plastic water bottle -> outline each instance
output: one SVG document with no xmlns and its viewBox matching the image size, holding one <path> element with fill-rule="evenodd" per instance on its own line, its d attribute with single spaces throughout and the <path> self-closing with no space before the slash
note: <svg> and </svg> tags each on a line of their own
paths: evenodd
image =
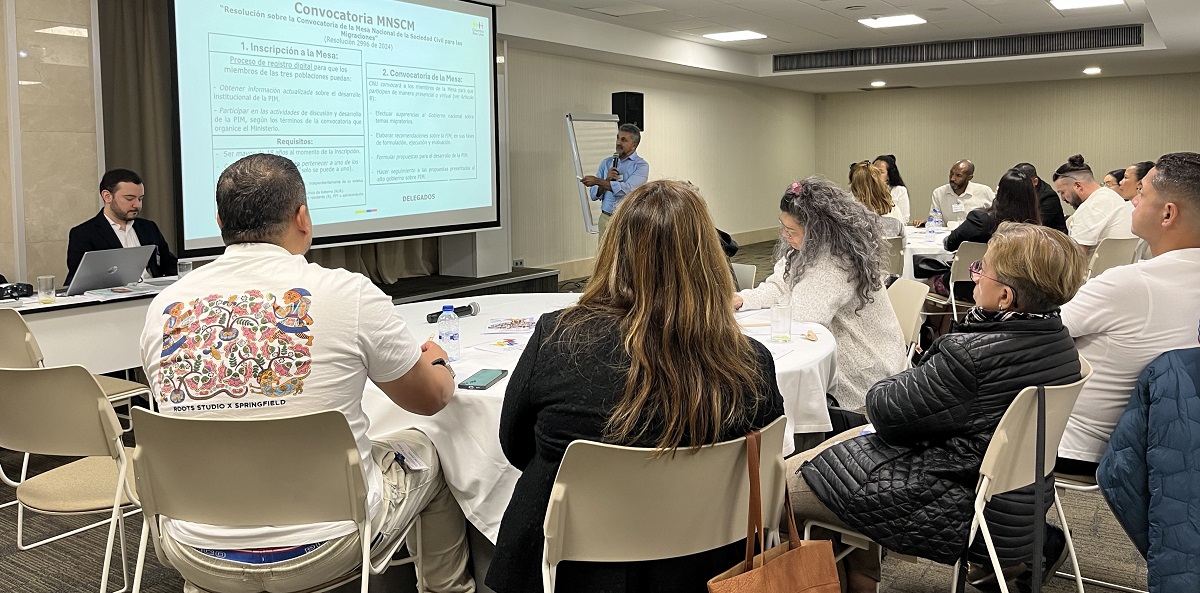
<svg viewBox="0 0 1200 593">
<path fill-rule="evenodd" d="M 933 221 L 933 226 L 935 230 L 940 229 L 943 225 L 943 220 L 941 211 L 936 207 L 934 207 L 932 215 Z"/>
<path fill-rule="evenodd" d="M 441 347 L 446 351 L 450 361 L 454 361 L 458 360 L 460 353 L 459 317 L 454 313 L 454 309 L 452 305 L 444 305 L 441 314 L 438 318 L 437 324 L 438 328 L 438 340 Z"/>
</svg>

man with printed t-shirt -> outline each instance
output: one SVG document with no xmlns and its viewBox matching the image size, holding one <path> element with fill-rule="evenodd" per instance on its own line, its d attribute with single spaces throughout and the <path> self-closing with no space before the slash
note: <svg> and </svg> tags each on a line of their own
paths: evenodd
<svg viewBox="0 0 1200 593">
<path fill-rule="evenodd" d="M 368 378 L 396 404 L 414 414 L 433 415 L 443 408 L 453 395 L 454 380 L 445 352 L 433 342 L 418 344 L 387 296 L 364 276 L 308 263 L 303 256 L 311 245 L 313 227 L 307 206 L 304 183 L 293 161 L 277 155 L 255 154 L 233 163 L 220 176 L 216 189 L 218 221 L 226 247 L 225 254 L 165 289 L 150 305 L 142 337 L 142 357 L 151 388 L 163 414 L 194 418 L 263 419 L 337 409 L 345 415 L 356 440 L 368 489 L 368 511 L 375 552 L 397 542 L 419 514 L 422 520 L 420 571 L 430 591 L 469 593 L 476 587 L 466 570 L 468 555 L 463 514 L 446 486 L 434 445 L 420 432 L 408 429 L 390 436 L 387 442 L 373 442 L 366 437 L 370 424 L 361 399 Z M 304 591 L 357 569 L 361 560 L 359 537 L 352 521 L 292 526 L 227 527 L 167 519 L 163 523 L 164 554 L 184 578 L 186 592 Z M 187 443 L 180 443 L 181 460 L 188 454 Z"/>
</svg>

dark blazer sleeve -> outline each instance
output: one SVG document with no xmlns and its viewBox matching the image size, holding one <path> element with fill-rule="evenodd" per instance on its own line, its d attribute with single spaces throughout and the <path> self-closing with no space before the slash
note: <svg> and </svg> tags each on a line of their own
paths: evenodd
<svg viewBox="0 0 1200 593">
<path fill-rule="evenodd" d="M 961 434 L 970 421 L 970 403 L 978 393 L 977 368 L 962 340 L 966 334 L 952 334 L 937 341 L 920 365 L 878 382 L 869 390 L 866 399 L 868 415 L 880 437 L 891 445 L 906 445 L 926 441 L 942 439 Z"/>
<path fill-rule="evenodd" d="M 1042 193 L 1040 197 L 1040 213 L 1043 225 L 1060 231 L 1067 235 L 1068 231 L 1066 226 L 1065 217 L 1060 199 L 1055 191 L 1051 191 Z"/>
<path fill-rule="evenodd" d="M 523 471 L 535 455 L 535 439 L 534 432 L 538 410 L 534 402 L 530 387 L 534 371 L 538 369 L 538 357 L 544 334 L 544 324 L 552 317 L 557 320 L 557 315 L 543 315 L 539 320 L 512 374 L 505 393 L 499 428 L 499 440 L 505 456 L 514 467 Z"/>
<path fill-rule="evenodd" d="M 143 245 L 156 245 L 157 251 L 152 257 L 148 266 L 153 277 L 159 277 L 177 274 L 177 263 L 178 259 L 171 251 L 157 224 L 149 220 L 143 219 L 136 222 L 134 229 L 138 230 L 139 240 Z"/>
<path fill-rule="evenodd" d="M 990 238 L 991 233 L 989 231 L 991 218 L 986 209 L 979 208 L 969 211 L 965 220 L 948 235 L 943 243 L 948 251 L 956 251 L 963 241 L 968 241 L 986 243 Z"/>
<path fill-rule="evenodd" d="M 105 237 L 100 231 L 108 230 L 106 223 L 99 223 L 95 217 L 72 228 L 69 233 L 67 252 L 67 265 L 68 271 L 63 285 L 69 285 L 85 253 L 91 251 L 112 248 L 105 241 Z M 120 246 L 114 234 L 112 240 Z M 103 228 L 98 227 L 98 224 L 105 224 Z"/>
</svg>

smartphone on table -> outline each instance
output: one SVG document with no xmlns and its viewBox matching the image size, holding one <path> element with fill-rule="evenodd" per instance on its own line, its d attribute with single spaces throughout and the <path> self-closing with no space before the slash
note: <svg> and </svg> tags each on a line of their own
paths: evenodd
<svg viewBox="0 0 1200 593">
<path fill-rule="evenodd" d="M 482 369 L 458 384 L 458 388 L 476 390 L 486 390 L 508 374 L 508 370 L 498 369 Z"/>
</svg>

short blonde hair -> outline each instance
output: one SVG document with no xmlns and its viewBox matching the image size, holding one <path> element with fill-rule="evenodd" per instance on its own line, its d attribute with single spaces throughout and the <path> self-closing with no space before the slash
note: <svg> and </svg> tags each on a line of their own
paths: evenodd
<svg viewBox="0 0 1200 593">
<path fill-rule="evenodd" d="M 1024 312 L 1045 313 L 1056 309 L 1072 299 L 1086 278 L 1086 259 L 1082 249 L 1066 235 L 1048 227 L 1026 223 L 1002 222 L 988 244 L 987 253 L 991 271 L 1003 282 L 1011 286 L 1017 293 L 1017 308 Z"/>
</svg>

